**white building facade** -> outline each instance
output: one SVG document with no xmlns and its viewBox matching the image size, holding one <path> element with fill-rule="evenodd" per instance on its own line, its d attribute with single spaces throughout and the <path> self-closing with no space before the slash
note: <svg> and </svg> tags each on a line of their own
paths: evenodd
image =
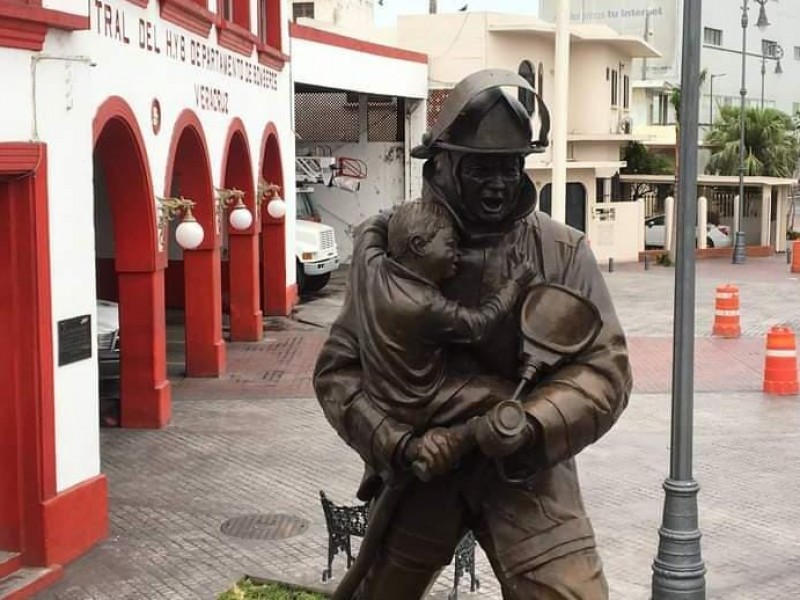
<svg viewBox="0 0 800 600">
<path fill-rule="evenodd" d="M 624 34 L 638 36 L 652 44 L 661 54 L 660 58 L 635 60 L 632 65 L 633 87 L 633 130 L 674 142 L 674 127 L 675 116 L 668 100 L 670 88 L 680 84 L 683 0 L 572 0 L 572 23 L 605 24 Z M 745 83 L 747 106 L 762 106 L 773 107 L 792 115 L 800 111 L 800 21 L 800 4 L 796 2 L 781 2 L 770 0 L 764 4 L 769 26 L 760 31 L 757 27 L 760 5 L 754 1 L 749 2 Z M 742 2 L 731 3 L 726 0 L 707 0 L 703 5 L 703 44 L 701 56 L 701 69 L 705 69 L 708 75 L 702 89 L 699 117 L 700 124 L 708 124 L 717 116 L 720 104 L 739 106 L 742 83 Z M 540 15 L 546 19 L 554 18 L 557 0 L 540 0 Z M 776 73 L 777 59 L 782 53 L 782 74 Z"/>
</svg>

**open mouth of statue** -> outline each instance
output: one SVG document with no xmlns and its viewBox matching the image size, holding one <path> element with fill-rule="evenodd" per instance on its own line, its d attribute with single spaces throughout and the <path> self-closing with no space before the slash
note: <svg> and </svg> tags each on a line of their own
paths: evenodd
<svg viewBox="0 0 800 600">
<path fill-rule="evenodd" d="M 484 197 L 481 201 L 482 207 L 484 211 L 490 214 L 497 214 L 501 212 L 503 208 L 504 203 L 502 197 Z"/>
</svg>

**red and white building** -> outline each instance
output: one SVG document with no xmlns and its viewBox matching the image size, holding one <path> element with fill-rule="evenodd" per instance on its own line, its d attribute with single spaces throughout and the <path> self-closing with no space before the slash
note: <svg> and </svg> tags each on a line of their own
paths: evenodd
<svg viewBox="0 0 800 600">
<path fill-rule="evenodd" d="M 0 296 L 0 521 L 0 579 L 22 568 L 38 567 L 20 598 L 57 577 L 60 569 L 106 536 L 108 527 L 107 481 L 100 469 L 96 303 L 98 298 L 119 302 L 121 353 L 121 426 L 159 429 L 171 420 L 171 392 L 167 375 L 165 314 L 169 306 L 184 314 L 186 375 L 216 378 L 227 369 L 222 311 L 230 314 L 230 341 L 261 340 L 264 315 L 288 315 L 296 301 L 294 241 L 295 145 L 290 27 L 282 0 L 0 0 L 0 68 L 5 80 L 0 99 L 0 268 L 3 284 Z M 329 45 L 335 53 L 363 54 L 366 64 L 389 80 L 397 70 L 424 97 L 428 63 L 421 58 L 305 29 L 304 52 Z M 193 212 L 204 233 L 198 247 L 184 250 L 175 243 L 175 228 L 184 215 L 166 217 L 171 198 L 193 200 Z M 240 189 L 253 220 L 245 230 L 231 227 L 219 190 Z M 276 184 L 285 202 L 285 217 L 271 218 L 267 196 L 259 197 L 262 183 Z"/>
</svg>

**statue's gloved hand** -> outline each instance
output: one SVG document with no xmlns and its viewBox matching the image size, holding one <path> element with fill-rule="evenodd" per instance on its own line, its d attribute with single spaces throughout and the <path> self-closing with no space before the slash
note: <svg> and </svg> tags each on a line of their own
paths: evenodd
<svg viewBox="0 0 800 600">
<path fill-rule="evenodd" d="M 422 436 L 409 440 L 404 449 L 404 457 L 406 464 L 413 465 L 415 472 L 419 475 L 425 473 L 419 478 L 426 480 L 442 475 L 451 471 L 457 463 L 463 453 L 461 441 L 458 434 L 451 429 L 438 427 L 427 431 Z"/>
<path fill-rule="evenodd" d="M 534 276 L 534 272 L 532 268 L 524 259 L 521 253 L 513 246 L 507 253 L 507 275 L 508 279 L 514 281 L 522 288 L 526 288 L 531 282 Z"/>
</svg>

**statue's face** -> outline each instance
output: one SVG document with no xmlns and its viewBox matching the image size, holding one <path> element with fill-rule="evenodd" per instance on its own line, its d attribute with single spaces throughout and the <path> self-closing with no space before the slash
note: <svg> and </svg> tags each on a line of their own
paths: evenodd
<svg viewBox="0 0 800 600">
<path fill-rule="evenodd" d="M 474 220 L 490 224 L 504 222 L 514 211 L 517 193 L 522 177 L 522 158 L 518 155 L 506 155 L 468 154 L 461 161 L 458 175 L 460 179 L 461 197 L 464 209 Z"/>
</svg>

